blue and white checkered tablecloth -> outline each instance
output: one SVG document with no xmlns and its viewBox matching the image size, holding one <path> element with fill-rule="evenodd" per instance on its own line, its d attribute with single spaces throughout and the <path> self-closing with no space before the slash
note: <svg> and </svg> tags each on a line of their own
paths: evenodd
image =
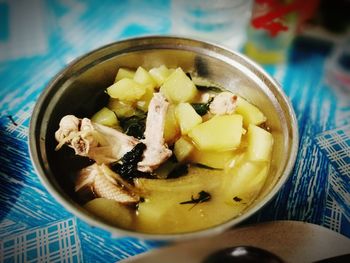
<svg viewBox="0 0 350 263">
<path fill-rule="evenodd" d="M 141 240 L 128 237 L 113 237 L 106 231 L 92 227 L 74 216 L 57 203 L 41 184 L 34 170 L 29 156 L 27 140 L 29 123 L 34 104 L 47 83 L 61 69 L 74 58 L 102 45 L 125 38 L 148 34 L 167 34 L 171 32 L 170 23 L 170 1 L 155 0 L 147 1 L 125 1 L 33 0 L 29 1 L 17 0 L 0 0 L 0 211 L 0 262 L 114 262 L 159 246 L 158 242 Z M 247 221 L 247 223 L 281 219 L 305 221 L 321 225 L 350 237 L 350 99 L 349 94 L 328 83 L 324 78 L 329 50 L 305 42 L 294 45 L 289 62 L 276 66 L 267 66 L 266 70 L 277 79 L 292 102 L 297 115 L 301 139 L 298 157 L 294 170 L 288 181 L 271 203 Z"/>
</svg>

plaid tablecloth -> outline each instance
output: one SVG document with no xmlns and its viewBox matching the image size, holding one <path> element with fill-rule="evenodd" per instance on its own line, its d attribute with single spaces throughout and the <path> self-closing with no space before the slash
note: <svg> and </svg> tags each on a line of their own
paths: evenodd
<svg viewBox="0 0 350 263">
<path fill-rule="evenodd" d="M 30 1 L 12 0 L 0 0 L 0 197 L 0 262 L 114 262 L 159 246 L 160 243 L 135 239 L 128 237 L 113 237 L 106 231 L 92 227 L 74 216 L 57 203 L 41 184 L 34 170 L 29 156 L 27 139 L 29 123 L 34 104 L 47 83 L 55 74 L 74 58 L 102 45 L 125 38 L 148 34 L 171 34 L 170 7 L 169 1 L 154 0 L 148 1 L 122 1 L 34 0 Z M 260 212 L 249 219 L 246 223 L 285 219 L 304 221 L 321 225 L 350 237 L 350 104 L 349 93 L 326 81 L 326 66 L 332 47 L 300 41 L 295 44 L 291 51 L 291 56 L 288 62 L 282 65 L 265 67 L 267 71 L 280 81 L 284 90 L 291 100 L 297 115 L 301 139 L 298 157 L 294 170 L 288 181 L 273 201 Z"/>
</svg>

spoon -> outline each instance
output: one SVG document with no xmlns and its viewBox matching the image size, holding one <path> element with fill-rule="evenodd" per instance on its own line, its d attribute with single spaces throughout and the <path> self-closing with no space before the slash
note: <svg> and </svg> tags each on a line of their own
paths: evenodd
<svg viewBox="0 0 350 263">
<path fill-rule="evenodd" d="M 233 247 L 223 249 L 215 252 L 207 257 L 202 263 L 223 263 L 221 262 L 229 263 L 233 262 L 234 263 L 253 263 L 257 262 L 264 263 L 283 263 L 284 261 L 276 255 L 266 250 L 260 248 L 249 246 L 239 246 Z M 314 262 L 316 263 L 335 263 L 350 262 L 350 254 L 345 254 L 338 256 L 329 258 Z"/>
<path fill-rule="evenodd" d="M 220 263 L 224 262 L 231 263 L 231 262 L 238 263 L 252 263 L 256 262 L 263 263 L 283 263 L 284 261 L 274 254 L 266 250 L 255 247 L 249 246 L 238 246 L 236 247 L 232 247 L 220 250 L 208 256 L 202 263 Z"/>
</svg>

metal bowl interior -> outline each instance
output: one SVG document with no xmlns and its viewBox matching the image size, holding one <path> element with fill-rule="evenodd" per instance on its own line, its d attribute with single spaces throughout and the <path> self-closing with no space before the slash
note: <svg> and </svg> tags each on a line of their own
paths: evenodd
<svg viewBox="0 0 350 263">
<path fill-rule="evenodd" d="M 57 75 L 44 91 L 38 101 L 34 110 L 31 122 L 29 139 L 31 156 L 35 167 L 42 181 L 50 192 L 64 207 L 89 223 L 103 228 L 113 233 L 153 239 L 182 239 L 198 237 L 221 232 L 237 224 L 251 215 L 258 210 L 272 198 L 288 178 L 295 161 L 298 144 L 298 129 L 294 112 L 288 100 L 279 86 L 264 70 L 243 56 L 223 48 L 211 44 L 190 39 L 171 37 L 146 37 L 126 40 L 108 45 L 94 51 L 74 61 L 65 69 Z M 269 177 L 256 201 L 240 216 L 220 225 L 201 231 L 181 234 L 163 235 L 144 234 L 121 229 L 103 222 L 87 213 L 75 200 L 72 183 L 69 179 L 76 171 L 88 163 L 76 160 L 71 151 L 54 151 L 56 145 L 54 134 L 62 117 L 67 114 L 74 114 L 79 117 L 89 117 L 106 103 L 105 88 L 112 84 L 116 73 L 119 67 L 135 68 L 142 66 L 148 69 L 163 64 L 169 67 L 182 67 L 184 71 L 195 72 L 200 76 L 220 85 L 242 96 L 251 101 L 263 111 L 268 120 L 267 124 L 271 129 L 274 139 L 273 157 Z"/>
</svg>

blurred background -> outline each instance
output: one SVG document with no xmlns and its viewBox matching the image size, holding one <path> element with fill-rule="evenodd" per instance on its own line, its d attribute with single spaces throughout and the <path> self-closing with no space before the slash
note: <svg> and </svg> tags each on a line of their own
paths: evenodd
<svg viewBox="0 0 350 263">
<path fill-rule="evenodd" d="M 56 71 L 76 57 L 102 45 L 130 37 L 159 34 L 163 35 L 174 34 L 207 40 L 244 53 L 262 65 L 285 63 L 290 57 L 290 53 L 293 46 L 300 43 L 321 46 L 335 58 L 328 63 L 335 66 L 348 79 L 349 75 L 345 74 L 349 66 L 349 48 L 350 0 L 233 0 L 214 1 L 206 0 L 176 0 L 155 0 L 145 1 L 129 0 L 125 1 L 111 0 L 100 1 L 94 0 L 83 1 L 75 0 L 0 0 L 0 74 L 14 74 L 9 63 L 23 59 L 24 66 L 27 59 L 50 59 L 52 70 Z"/>
</svg>

